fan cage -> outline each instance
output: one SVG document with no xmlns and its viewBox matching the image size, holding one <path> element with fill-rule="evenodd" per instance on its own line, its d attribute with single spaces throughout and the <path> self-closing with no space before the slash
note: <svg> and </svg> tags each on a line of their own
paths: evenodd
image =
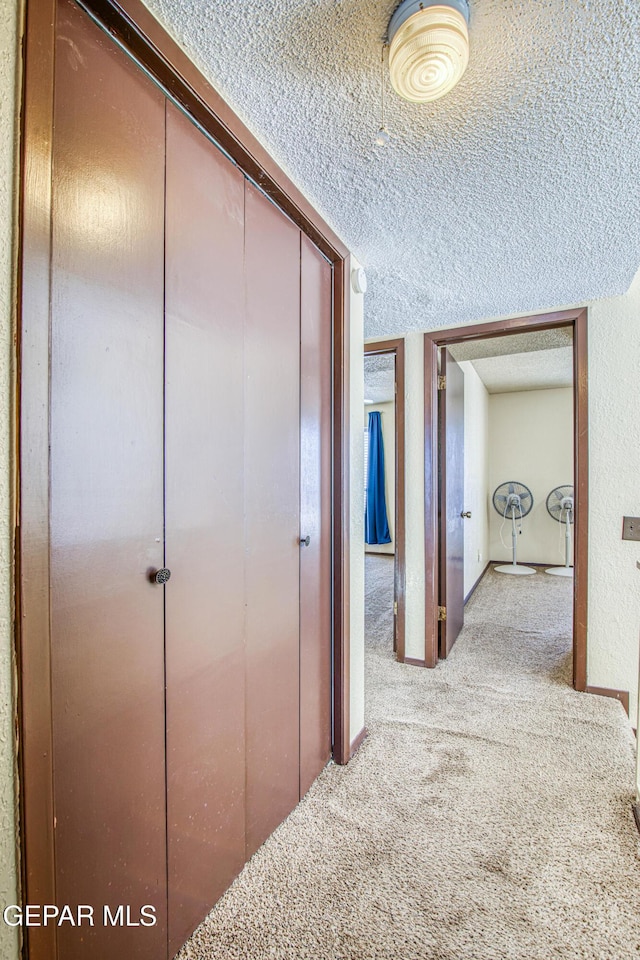
<svg viewBox="0 0 640 960">
<path fill-rule="evenodd" d="M 499 485 L 494 492 L 492 502 L 498 514 L 505 519 L 521 519 L 528 515 L 532 508 L 534 502 L 531 490 L 523 483 L 516 481 L 510 481 Z M 519 505 L 509 503 L 509 497 L 519 496 Z"/>
<path fill-rule="evenodd" d="M 574 487 L 570 484 L 555 487 L 549 494 L 546 501 L 547 510 L 550 516 L 558 522 L 564 523 L 568 521 L 574 523 L 575 502 L 574 497 Z M 571 499 L 571 508 L 568 509 L 564 501 Z"/>
</svg>

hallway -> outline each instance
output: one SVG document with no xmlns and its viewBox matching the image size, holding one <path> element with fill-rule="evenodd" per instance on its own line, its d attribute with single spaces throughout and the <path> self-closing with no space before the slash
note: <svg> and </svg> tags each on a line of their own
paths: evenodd
<svg viewBox="0 0 640 960">
<path fill-rule="evenodd" d="M 468 604 L 466 626 L 448 660 L 432 672 L 394 663 L 391 651 L 392 558 L 367 557 L 367 739 L 348 768 L 328 767 L 296 810 L 256 854 L 227 894 L 178 956 L 201 960 L 244 958 L 288 960 L 542 960 L 554 959 L 623 960 L 640 952 L 638 837 L 630 809 L 633 786 L 633 735 L 617 701 L 576 693 L 570 686 L 570 581 L 537 575 L 522 581 L 489 573 Z"/>
</svg>

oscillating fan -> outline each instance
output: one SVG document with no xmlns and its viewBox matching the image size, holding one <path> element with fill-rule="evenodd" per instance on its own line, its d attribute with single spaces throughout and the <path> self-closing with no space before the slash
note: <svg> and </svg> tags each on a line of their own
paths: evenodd
<svg viewBox="0 0 640 960">
<path fill-rule="evenodd" d="M 572 555 L 571 536 L 571 526 L 574 521 L 574 487 L 570 485 L 564 485 L 554 488 L 549 494 L 546 502 L 547 510 L 552 518 L 565 525 L 565 566 L 549 568 L 545 572 L 556 576 L 573 577 L 573 571 L 571 564 Z"/>
<path fill-rule="evenodd" d="M 497 572 L 518 575 L 536 574 L 535 568 L 517 564 L 517 536 L 521 526 L 521 521 L 531 511 L 533 504 L 533 496 L 527 485 L 514 481 L 500 484 L 493 493 L 493 504 L 497 512 L 503 517 L 503 521 L 510 519 L 512 523 L 512 563 L 508 565 L 501 565 L 494 568 Z"/>
</svg>

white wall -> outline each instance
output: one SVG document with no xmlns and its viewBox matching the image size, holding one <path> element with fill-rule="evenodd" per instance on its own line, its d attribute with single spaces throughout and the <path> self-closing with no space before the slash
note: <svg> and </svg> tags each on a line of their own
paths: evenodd
<svg viewBox="0 0 640 960">
<path fill-rule="evenodd" d="M 640 271 L 626 296 L 596 302 L 590 306 L 589 333 L 589 587 L 587 676 L 590 685 L 631 691 L 631 718 L 637 715 L 638 655 L 640 628 L 640 571 L 635 566 L 640 557 L 640 543 L 621 541 L 622 515 L 640 516 Z"/>
<path fill-rule="evenodd" d="M 589 493 L 589 590 L 587 683 L 592 686 L 629 691 L 631 718 L 638 716 L 638 669 L 640 638 L 640 571 L 635 568 L 640 556 L 640 543 L 621 541 L 622 515 L 640 516 L 640 317 L 640 270 L 626 295 L 586 304 L 589 308 L 589 442 L 590 446 Z M 424 512 L 423 336 L 413 331 L 406 336 L 406 369 L 405 373 L 407 486 L 407 566 L 406 575 L 407 657 L 424 658 Z M 549 304 L 542 313 L 571 308 L 573 304 Z M 358 602 L 362 586 L 353 584 L 352 602 Z M 363 642 L 354 631 L 351 638 L 352 647 L 360 647 Z M 360 492 L 363 482 L 362 471 L 353 479 Z M 478 323 L 502 318 L 482 317 Z"/>
<path fill-rule="evenodd" d="M 464 593 L 466 597 L 482 574 L 489 560 L 489 393 L 470 361 L 458 362 L 464 374 L 464 511 L 471 511 L 472 517 L 464 520 Z"/>
<path fill-rule="evenodd" d="M 391 539 L 389 544 L 365 544 L 365 553 L 377 553 L 394 554 L 395 550 L 395 404 L 394 401 L 376 404 L 366 404 L 364 410 L 364 428 L 368 428 L 368 413 L 380 411 L 383 437 L 385 461 L 385 490 L 388 522 Z"/>
<path fill-rule="evenodd" d="M 564 527 L 550 516 L 546 508 L 546 499 L 551 490 L 560 485 L 573 484 L 573 388 L 550 389 L 493 394 L 489 398 L 489 453 L 490 496 L 498 485 L 509 480 L 516 480 L 530 487 L 534 500 L 532 511 L 522 520 L 522 534 L 517 537 L 518 561 L 558 565 L 564 563 L 565 554 Z M 490 510 L 490 560 L 510 561 L 512 556 L 511 521 L 504 521 L 491 505 Z"/>
<path fill-rule="evenodd" d="M 14 352 L 15 304 L 15 256 L 14 227 L 16 172 L 17 116 L 18 35 L 21 29 L 21 12 L 19 3 L 4 3 L 0 13 L 0 349 L 0 390 L 2 398 L 0 405 L 0 901 L 3 905 L 16 903 L 18 898 L 17 855 L 15 747 L 14 732 L 15 727 L 13 617 L 13 553 L 14 467 L 12 419 L 15 413 L 15 373 Z M 18 931 L 0 922 L 0 956 L 5 960 L 17 960 L 19 953 Z"/>
<path fill-rule="evenodd" d="M 350 310 L 350 431 L 350 604 L 350 738 L 352 743 L 364 726 L 364 594 L 365 590 L 364 569 L 364 515 L 363 502 L 364 480 L 364 436 L 362 414 L 364 403 L 364 297 L 351 289 Z M 352 256 L 351 261 L 352 269 L 360 265 Z"/>
</svg>

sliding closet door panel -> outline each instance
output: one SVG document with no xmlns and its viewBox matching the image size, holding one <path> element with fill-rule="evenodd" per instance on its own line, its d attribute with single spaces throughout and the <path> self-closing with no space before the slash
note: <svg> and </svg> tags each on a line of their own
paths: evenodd
<svg viewBox="0 0 640 960">
<path fill-rule="evenodd" d="M 172 957 L 244 865 L 245 765 L 243 487 L 244 178 L 238 170 L 172 104 L 167 106 L 166 310 L 166 559 L 172 575 L 166 591 L 168 849 L 169 853 L 169 944 Z"/>
<path fill-rule="evenodd" d="M 301 235 L 301 377 L 300 386 L 301 432 L 300 523 L 301 535 L 310 537 L 309 545 L 300 550 L 300 796 L 304 795 L 331 757 L 331 413 L 332 277 L 330 265 L 306 236 Z"/>
<path fill-rule="evenodd" d="M 299 410 L 300 252 L 299 230 L 260 192 L 248 182 L 246 186 L 245 265 L 246 286 L 245 429 L 247 648 L 247 856 L 251 855 L 297 803 L 299 792 Z"/>
<path fill-rule="evenodd" d="M 150 583 L 149 571 L 163 563 L 163 410 L 164 98 L 154 86 L 73 2 L 61 0 L 58 9 L 55 87 L 51 349 L 51 615 L 56 884 L 58 905 L 91 905 L 95 908 L 94 926 L 64 924 L 57 930 L 60 960 L 113 960 L 117 957 L 156 960 L 166 955 L 166 889 L 163 588 Z M 126 904 L 131 924 L 139 922 L 142 905 L 155 907 L 156 926 L 127 926 L 127 913 L 116 909 Z M 104 925 L 103 905 L 112 908 L 118 926 Z"/>
</svg>

